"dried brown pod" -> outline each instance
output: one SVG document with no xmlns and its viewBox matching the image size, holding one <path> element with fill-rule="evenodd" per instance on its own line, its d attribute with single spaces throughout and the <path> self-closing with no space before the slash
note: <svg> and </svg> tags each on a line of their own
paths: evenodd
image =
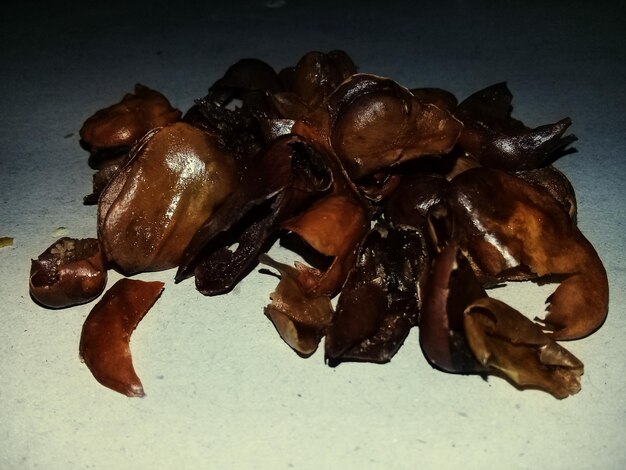
<svg viewBox="0 0 626 470">
<path fill-rule="evenodd" d="M 180 122 L 151 131 L 135 148 L 131 159 L 102 192 L 98 206 L 98 232 L 106 257 L 125 274 L 166 269 L 178 266 L 184 250 L 195 233 L 234 189 L 237 183 L 237 171 L 234 159 L 217 145 L 217 138 L 188 124 Z"/>
<path fill-rule="evenodd" d="M 484 168 L 475 168 L 462 173 L 451 181 L 447 191 L 446 199 L 454 218 L 454 238 L 459 241 L 462 250 L 483 283 L 530 279 L 557 274 L 562 281 L 548 300 L 547 315 L 542 321 L 555 339 L 575 339 L 591 333 L 603 323 L 608 310 L 608 282 L 605 269 L 593 246 L 583 235 L 560 203 L 545 190 L 500 170 Z"/>
<path fill-rule="evenodd" d="M 511 117 L 512 104 L 512 95 L 505 83 L 498 83 L 475 93 L 459 104 L 453 115 L 463 122 L 464 127 L 459 138 L 459 145 L 466 151 L 471 154 L 484 166 L 506 170 L 527 170 L 545 165 L 551 155 L 575 141 L 576 137 L 572 135 L 564 136 L 565 131 L 571 124 L 571 120 L 566 118 L 552 124 L 543 125 L 533 129 L 526 126 L 520 121 Z"/>
<path fill-rule="evenodd" d="M 281 76 L 285 86 L 285 91 L 271 94 L 271 100 L 280 117 L 296 120 L 301 119 L 320 106 L 337 87 L 357 71 L 352 59 L 343 51 L 335 50 L 327 53 L 313 51 L 306 54 L 299 60 L 296 66 L 282 71 Z"/>
<path fill-rule="evenodd" d="M 573 355 L 546 335 L 539 326 L 505 303 L 492 298 L 481 298 L 469 305 L 464 312 L 464 323 L 467 340 L 475 356 L 481 364 L 498 372 L 522 388 L 537 388 L 548 392 L 557 398 L 564 398 L 580 391 L 580 378 L 583 373 L 583 364 Z"/>
<path fill-rule="evenodd" d="M 448 112 L 432 104 L 423 102 L 414 97 L 409 91 L 392 80 L 372 75 L 356 74 L 339 86 L 329 98 L 328 105 L 331 118 L 330 144 L 335 153 L 342 161 L 351 177 L 356 179 L 390 166 L 425 155 L 447 153 L 454 147 L 463 125 Z"/>
<path fill-rule="evenodd" d="M 420 285 L 430 264 L 423 236 L 418 230 L 407 226 L 396 227 L 386 223 L 378 223 L 367 235 L 361 244 L 356 262 L 349 274 L 339 296 L 335 316 L 325 335 L 325 358 L 331 366 L 344 361 L 364 361 L 382 363 L 390 361 L 404 341 L 412 327 L 416 325 L 419 311 Z"/>
<path fill-rule="evenodd" d="M 80 356 L 99 383 L 129 397 L 144 397 L 144 390 L 141 382 L 134 369 L 129 345 L 131 334 L 159 297 L 163 289 L 163 282 L 149 282 L 124 278 L 113 285 L 93 308 L 84 323 L 79 348 Z"/>
<path fill-rule="evenodd" d="M 319 155 L 297 136 L 281 136 L 248 162 L 237 189 L 197 231 L 184 251 L 176 277 L 177 282 L 195 273 L 196 288 L 204 295 L 214 295 L 228 292 L 256 264 L 258 256 L 269 237 L 279 229 L 280 223 L 297 213 L 317 195 L 327 190 L 332 182 L 332 176 Z"/>
<path fill-rule="evenodd" d="M 111 106 L 99 110 L 86 120 L 80 130 L 80 136 L 84 144 L 90 152 L 95 152 L 117 148 L 128 150 L 150 130 L 178 121 L 181 115 L 180 111 L 172 107 L 166 97 L 159 92 L 137 83 L 134 94 L 126 94 L 121 101 Z"/>
<path fill-rule="evenodd" d="M 88 302 L 100 295 L 106 286 L 107 278 L 107 271 L 106 264 L 99 241 L 93 238 L 77 239 L 64 237 L 57 240 L 40 255 L 37 260 L 32 260 L 29 282 L 30 295 L 41 305 L 52 308 L 64 308 Z"/>
</svg>

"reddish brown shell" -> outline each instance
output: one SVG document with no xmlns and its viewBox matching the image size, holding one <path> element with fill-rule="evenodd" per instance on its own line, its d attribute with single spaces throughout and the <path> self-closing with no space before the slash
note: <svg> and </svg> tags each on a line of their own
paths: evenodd
<svg viewBox="0 0 626 470">
<path fill-rule="evenodd" d="M 32 260 L 29 282 L 30 295 L 40 304 L 52 308 L 63 308 L 88 302 L 100 295 L 106 286 L 107 278 L 107 270 L 105 261 L 99 241 L 93 238 L 81 239 L 75 239 L 64 237 L 55 242 L 39 256 L 37 260 Z"/>
<path fill-rule="evenodd" d="M 115 283 L 92 309 L 83 326 L 79 350 L 81 357 L 96 379 L 105 386 L 130 397 L 143 396 L 144 392 L 141 382 L 134 369 L 129 344 L 131 335 L 139 323 L 161 294 L 164 284 L 160 282 L 148 282 L 124 278 Z"/>
</svg>

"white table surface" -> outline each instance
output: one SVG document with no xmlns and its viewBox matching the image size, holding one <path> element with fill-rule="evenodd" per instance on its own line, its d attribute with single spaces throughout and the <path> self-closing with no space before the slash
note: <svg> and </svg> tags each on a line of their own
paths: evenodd
<svg viewBox="0 0 626 470">
<path fill-rule="evenodd" d="M 586 2 L 586 7 L 567 2 L 446 2 L 446 6 L 421 6 L 389 1 L 373 4 L 317 2 L 314 9 L 289 0 L 209 2 L 191 7 L 175 1 L 92 6 L 88 1 L 60 7 L 11 3 L 0 19 L 0 236 L 14 236 L 14 245 L 0 251 L 0 469 L 230 468 L 315 469 L 491 468 L 626 469 L 626 330 L 624 240 L 626 65 L 626 9 L 617 2 Z M 278 68 L 295 63 L 307 50 L 346 49 L 362 71 L 389 76 L 407 86 L 435 86 L 449 89 L 461 99 L 490 84 L 506 80 L 514 95 L 515 116 L 534 126 L 571 116 L 577 151 L 557 163 L 573 182 L 579 201 L 579 226 L 597 249 L 610 275 L 610 311 L 605 326 L 592 336 L 566 345 L 586 364 L 580 394 L 560 401 L 538 391 L 520 392 L 502 380 L 448 375 L 432 369 L 422 357 L 415 330 L 390 365 L 345 364 L 333 369 L 324 365 L 322 351 L 302 360 L 282 342 L 262 312 L 277 279 L 255 272 L 228 295 L 211 299 L 197 294 L 191 280 L 175 286 L 172 271 L 138 276 L 166 281 L 165 293 L 135 331 L 131 344 L 135 366 L 147 392 L 143 399 L 129 399 L 99 385 L 77 357 L 81 326 L 92 305 L 57 311 L 39 308 L 28 298 L 29 263 L 63 232 L 76 238 L 95 236 L 95 207 L 82 206 L 82 197 L 90 191 L 91 174 L 77 132 L 87 115 L 118 100 L 138 82 L 160 90 L 180 109 L 186 110 L 230 64 L 243 57 L 258 57 Z M 502 293 L 516 307 L 539 314 L 549 291 L 525 284 Z M 109 286 L 120 276 L 112 272 Z"/>
</svg>

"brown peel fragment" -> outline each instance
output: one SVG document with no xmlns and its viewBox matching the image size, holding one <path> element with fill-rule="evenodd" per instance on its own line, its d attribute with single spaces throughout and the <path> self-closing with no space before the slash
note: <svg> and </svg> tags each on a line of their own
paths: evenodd
<svg viewBox="0 0 626 470">
<path fill-rule="evenodd" d="M 485 366 L 495 369 L 520 387 L 538 388 L 548 392 L 557 398 L 564 398 L 580 391 L 580 378 L 583 373 L 583 364 L 574 356 L 543 333 L 540 327 L 511 307 L 495 299 L 481 298 L 466 308 L 464 315 L 465 330 L 468 342 L 477 359 Z"/>
<path fill-rule="evenodd" d="M 41 305 L 52 308 L 64 308 L 88 302 L 100 295 L 106 286 L 107 278 L 107 271 L 105 259 L 99 241 L 93 238 L 77 239 L 62 237 L 55 242 L 35 260 L 32 260 L 29 282 L 30 295 Z"/>
<path fill-rule="evenodd" d="M 164 284 L 160 282 L 148 282 L 124 278 L 114 284 L 94 307 L 85 321 L 82 331 L 79 350 L 81 357 L 96 379 L 103 385 L 129 397 L 139 397 L 144 396 L 143 386 L 133 367 L 129 343 L 131 335 L 139 323 L 161 294 Z"/>
<path fill-rule="evenodd" d="M 438 253 L 433 263 L 426 282 L 419 322 L 419 339 L 422 350 L 427 360 L 435 367 L 444 371 L 454 373 L 486 373 L 487 369 L 477 361 L 469 347 L 463 325 L 463 312 L 467 305 L 487 295 L 479 283 L 466 260 L 455 243 L 451 242 Z"/>
</svg>

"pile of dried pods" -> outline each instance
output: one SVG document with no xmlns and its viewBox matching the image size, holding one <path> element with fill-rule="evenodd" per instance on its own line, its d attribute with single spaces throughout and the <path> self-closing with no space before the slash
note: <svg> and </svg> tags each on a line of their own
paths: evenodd
<svg viewBox="0 0 626 470">
<path fill-rule="evenodd" d="M 84 203 L 98 205 L 97 239 L 60 239 L 32 263 L 30 286 L 35 301 L 56 309 L 90 301 L 104 291 L 108 267 L 127 275 L 177 267 L 176 282 L 194 276 L 197 289 L 207 296 L 227 293 L 260 263 L 276 268 L 282 276 L 264 311 L 286 343 L 302 356 L 311 356 L 324 336 L 325 359 L 332 366 L 344 361 L 388 362 L 416 325 L 423 353 L 432 365 L 446 372 L 502 376 L 521 388 L 540 388 L 560 398 L 579 392 L 583 363 L 554 341 L 584 337 L 602 325 L 608 310 L 608 278 L 597 253 L 577 227 L 575 194 L 566 176 L 550 165 L 576 137 L 564 135 L 569 119 L 531 129 L 511 116 L 511 94 L 503 82 L 481 90 L 458 104 L 454 95 L 438 88 L 408 89 L 387 78 L 357 72 L 352 60 L 342 51 L 307 53 L 296 65 L 277 72 L 263 61 L 248 58 L 235 63 L 184 116 L 163 95 L 140 84 L 116 104 L 94 113 L 79 132 L 95 173 L 93 192 Z M 143 387 L 133 368 L 129 348 L 129 336 L 163 290 L 163 283 L 124 279 L 115 284 L 94 307 L 85 322 L 80 343 L 80 355 L 100 383 L 129 396 L 143 396 Z M 548 277 L 559 285 L 548 300 L 548 315 L 534 322 L 506 304 L 489 297 L 484 289 L 506 281 L 535 280 Z M 265 252 L 281 236 L 311 264 L 284 265 L 271 259 Z"/>
</svg>

